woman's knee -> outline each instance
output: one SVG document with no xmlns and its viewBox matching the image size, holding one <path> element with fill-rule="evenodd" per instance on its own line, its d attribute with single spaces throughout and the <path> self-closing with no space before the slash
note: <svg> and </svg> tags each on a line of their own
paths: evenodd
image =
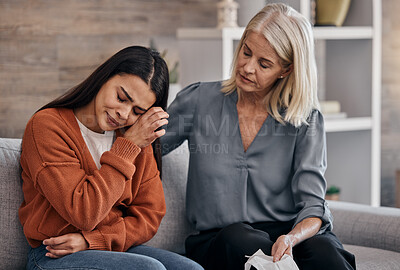
<svg viewBox="0 0 400 270">
<path fill-rule="evenodd" d="M 254 229 L 254 228 L 247 224 L 241 223 L 236 223 L 226 227 L 219 231 L 213 240 L 207 252 L 206 258 L 204 261 L 205 268 L 215 270 L 215 269 L 222 270 L 236 270 L 243 269 L 245 263 L 247 259 L 246 255 L 248 256 L 254 254 L 259 249 L 266 249 L 268 253 L 272 244 L 268 234 L 262 231 Z"/>
<path fill-rule="evenodd" d="M 243 237 L 244 239 L 244 234 L 247 234 L 248 231 L 252 229 L 250 225 L 242 223 L 236 223 L 229 225 L 219 231 L 216 237 L 219 240 L 224 242 L 228 242 L 237 240 L 238 241 L 242 240 Z"/>
<path fill-rule="evenodd" d="M 126 251 L 130 253 L 144 255 L 155 259 L 162 263 L 167 270 L 204 270 L 199 264 L 188 258 L 179 254 L 163 249 L 148 246 L 143 245 L 132 247 Z"/>
<path fill-rule="evenodd" d="M 270 239 L 268 233 L 252 228 L 250 225 L 242 223 L 236 223 L 226 227 L 219 232 L 216 237 L 215 242 L 217 245 L 222 246 L 229 250 L 236 250 L 241 253 L 245 253 L 245 255 L 251 255 L 259 249 L 267 250 L 263 252 L 267 252 L 271 248 L 273 243 Z"/>
<path fill-rule="evenodd" d="M 157 270 L 167 270 L 162 263 L 155 259 L 150 257 L 136 254 L 131 254 L 124 252 L 114 252 L 95 250 L 87 250 L 74 253 L 57 259 L 53 259 L 45 256 L 46 250 L 43 246 L 30 250 L 28 260 L 27 269 L 33 270 L 36 269 L 99 269 L 97 270 L 106 269 L 114 269 L 118 270 L 131 269 L 132 265 L 135 265 L 135 269 L 142 270 L 154 269 Z"/>
<path fill-rule="evenodd" d="M 305 269 L 328 269 L 326 270 L 335 269 L 353 269 L 355 263 L 353 255 L 342 249 L 338 243 L 333 239 L 329 237 L 325 237 L 324 235 L 318 235 L 306 240 L 298 245 L 293 250 L 293 254 L 298 264 Z"/>
<path fill-rule="evenodd" d="M 167 268 L 159 261 L 153 258 L 148 257 L 142 262 L 141 266 L 142 267 L 137 269 L 144 269 L 142 270 L 148 269 L 165 270 L 167 270 Z M 137 263 L 136 264 L 137 266 Z"/>
<path fill-rule="evenodd" d="M 181 260 L 179 264 L 180 265 L 173 265 L 170 267 L 167 266 L 167 270 L 204 270 L 204 269 L 201 265 L 194 261 L 187 258 L 185 259 L 187 260 Z"/>
<path fill-rule="evenodd" d="M 137 254 L 132 254 L 125 252 L 111 252 L 94 250 L 92 251 L 82 251 L 87 253 L 87 255 L 82 254 L 81 258 L 76 258 L 77 260 L 87 264 L 93 266 L 97 269 L 115 269 L 121 270 L 125 269 L 127 270 L 132 268 L 132 265 L 135 265 L 135 269 L 142 270 L 152 269 L 159 270 L 166 270 L 166 268 L 161 262 L 154 258 L 148 256 Z"/>
<path fill-rule="evenodd" d="M 173 255 L 166 258 L 156 258 L 160 261 L 161 261 L 167 270 L 204 270 L 203 267 L 196 262 L 184 256 L 174 253 L 171 252 Z"/>
</svg>

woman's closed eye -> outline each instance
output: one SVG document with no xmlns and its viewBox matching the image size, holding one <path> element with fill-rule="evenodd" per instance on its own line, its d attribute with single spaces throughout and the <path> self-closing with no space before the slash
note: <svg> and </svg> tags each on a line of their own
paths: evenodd
<svg viewBox="0 0 400 270">
<path fill-rule="evenodd" d="M 141 115 L 144 113 L 141 110 L 135 107 L 132 110 L 133 114 L 136 115 Z M 127 101 L 127 99 L 121 98 L 120 95 L 117 95 L 117 98 L 120 103 L 123 103 Z"/>
<path fill-rule="evenodd" d="M 270 67 L 270 65 L 264 61 L 260 61 L 260 63 L 259 63 L 262 68 L 265 69 Z"/>
<path fill-rule="evenodd" d="M 139 115 L 139 116 L 144 114 L 146 112 L 137 107 L 134 107 L 133 110 L 132 109 L 134 115 Z"/>
<path fill-rule="evenodd" d="M 248 50 L 244 49 L 243 52 L 244 55 L 248 57 L 251 56 L 251 52 Z"/>
<path fill-rule="evenodd" d="M 118 101 L 122 103 L 126 101 L 126 99 L 121 98 L 120 95 L 117 95 L 117 97 Z"/>
</svg>

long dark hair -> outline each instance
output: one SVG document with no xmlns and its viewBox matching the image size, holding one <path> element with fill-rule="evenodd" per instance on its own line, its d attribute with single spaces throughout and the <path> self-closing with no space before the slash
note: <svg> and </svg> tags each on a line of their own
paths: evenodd
<svg viewBox="0 0 400 270">
<path fill-rule="evenodd" d="M 158 52 L 141 46 L 130 46 L 119 51 L 101 65 L 86 79 L 78 85 L 72 88 L 64 94 L 40 108 L 39 111 L 48 108 L 56 108 L 60 107 L 73 109 L 85 106 L 93 100 L 103 85 L 113 76 L 125 74 L 138 76 L 145 82 L 150 85 L 151 90 L 156 94 L 156 101 L 153 106 L 160 107 L 165 110 L 167 105 L 168 92 L 169 88 L 169 75 L 167 65 Z M 161 155 L 161 147 L 160 140 L 156 139 L 152 144 L 153 148 L 153 153 L 155 157 L 159 171 L 162 172 Z"/>
</svg>

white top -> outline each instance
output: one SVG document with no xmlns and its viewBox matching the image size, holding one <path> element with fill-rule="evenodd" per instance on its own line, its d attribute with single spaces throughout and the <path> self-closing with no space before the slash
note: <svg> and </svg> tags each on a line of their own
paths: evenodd
<svg viewBox="0 0 400 270">
<path fill-rule="evenodd" d="M 104 152 L 110 150 L 114 140 L 114 136 L 115 132 L 113 131 L 106 131 L 103 133 L 98 133 L 93 131 L 89 129 L 84 125 L 76 118 L 80 128 L 83 137 L 87 146 L 96 165 L 99 170 L 101 166 L 100 161 L 101 156 Z"/>
</svg>

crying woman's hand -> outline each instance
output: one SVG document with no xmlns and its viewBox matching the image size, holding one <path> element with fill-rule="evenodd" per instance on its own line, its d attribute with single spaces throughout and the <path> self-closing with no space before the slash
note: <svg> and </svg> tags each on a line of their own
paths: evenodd
<svg viewBox="0 0 400 270">
<path fill-rule="evenodd" d="M 46 256 L 52 258 L 56 259 L 76 252 L 86 250 L 89 246 L 82 234 L 78 233 L 70 233 L 60 236 L 56 237 L 52 237 L 43 241 L 43 245 L 45 245 L 47 250 Z"/>
<path fill-rule="evenodd" d="M 169 123 L 167 119 L 169 116 L 162 108 L 158 107 L 151 107 L 145 114 L 141 115 L 135 123 L 125 132 L 124 137 L 134 143 L 138 146 L 142 148 L 147 146 L 153 142 L 158 138 L 166 134 L 164 129 L 157 130 L 161 127 Z"/>
</svg>

